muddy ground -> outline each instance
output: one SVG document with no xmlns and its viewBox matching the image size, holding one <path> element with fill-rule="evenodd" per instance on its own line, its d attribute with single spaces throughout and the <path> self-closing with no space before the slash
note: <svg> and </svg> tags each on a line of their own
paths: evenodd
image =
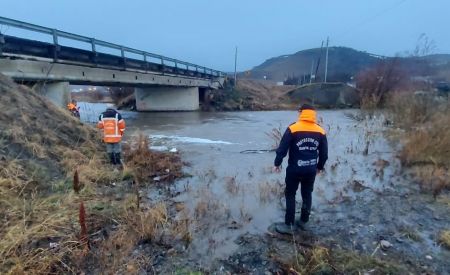
<svg viewBox="0 0 450 275">
<path fill-rule="evenodd" d="M 306 273 L 335 274 L 361 273 L 374 274 L 403 274 L 407 271 L 416 274 L 450 274 L 450 251 L 437 242 L 439 233 L 450 226 L 449 208 L 449 193 L 444 193 L 435 198 L 430 194 L 422 191 L 407 170 L 403 169 L 395 156 L 399 145 L 388 141 L 385 137 L 390 130 L 382 116 L 360 121 L 354 119 L 356 112 L 340 111 L 322 111 L 320 121 L 327 131 L 330 147 L 330 157 L 326 167 L 326 173 L 316 179 L 310 232 L 296 232 L 295 239 L 273 234 L 273 224 L 282 221 L 284 208 L 283 187 L 283 177 L 269 172 L 274 154 L 270 152 L 260 151 L 245 154 L 244 149 L 266 149 L 271 147 L 272 142 L 265 133 L 281 125 L 287 125 L 295 116 L 295 112 L 253 112 L 200 115 L 184 114 L 182 120 L 184 126 L 179 128 L 180 116 L 175 114 L 152 114 L 152 119 L 141 113 L 132 124 L 151 137 L 155 148 L 177 148 L 188 165 L 185 170 L 188 176 L 163 191 L 154 189 L 148 191 L 146 198 L 153 203 L 160 201 L 168 203 L 175 220 L 188 220 L 191 237 L 188 242 L 176 242 L 169 246 L 155 250 L 155 244 L 140 244 L 134 253 L 152 254 L 147 271 L 159 274 L 197 272 L 225 274 L 253 274 L 286 273 L 292 265 L 292 257 L 301 250 L 308 251 L 317 247 L 327 248 L 329 269 L 308 269 Z M 364 257 L 354 266 L 339 266 L 352 262 L 347 258 L 340 258 L 342 253 L 351 253 L 351 258 Z M 389 247 L 380 248 L 381 241 Z"/>
<path fill-rule="evenodd" d="M 386 262 L 393 266 L 393 275 L 407 270 L 414 274 L 448 274 L 450 270 L 449 258 L 450 252 L 437 244 L 438 232 L 449 227 L 450 221 L 448 214 L 449 206 L 436 201 L 433 197 L 422 194 L 418 190 L 406 188 L 402 190 L 392 190 L 377 194 L 370 200 L 364 199 L 363 193 L 375 192 L 371 190 L 360 191 L 362 196 L 351 199 L 343 195 L 342 200 L 330 202 L 320 211 L 313 211 L 311 219 L 311 232 L 295 231 L 295 241 L 289 236 L 284 236 L 274 233 L 273 224 L 264 233 L 246 232 L 219 244 L 220 238 L 216 239 L 209 234 L 207 222 L 203 221 L 195 226 L 193 243 L 179 243 L 173 246 L 162 246 L 155 250 L 155 244 L 143 243 L 136 248 L 135 253 L 151 256 L 151 264 L 146 271 L 159 274 L 198 272 L 220 274 L 286 274 L 285 263 L 289 264 L 296 252 L 296 247 L 310 249 L 317 246 L 339 251 L 343 253 L 353 253 L 366 256 L 378 260 L 382 263 Z M 347 270 L 351 273 L 364 272 L 368 274 L 385 274 L 387 269 L 363 262 L 361 266 Z M 161 196 L 161 191 L 153 190 L 153 194 L 159 194 L 159 199 L 167 202 L 167 198 L 181 195 L 176 189 L 170 189 Z M 189 246 L 206 239 L 209 247 L 202 253 Z M 221 225 L 228 231 L 236 231 L 241 227 L 240 222 L 233 222 Z M 177 199 L 169 199 L 172 211 L 180 213 L 180 205 Z M 393 246 L 384 250 L 380 247 L 380 240 L 386 240 Z M 222 250 L 218 246 L 230 247 L 229 253 L 221 252 L 219 257 L 214 250 Z M 341 270 L 337 269 L 316 274 L 340 274 Z M 157 201 L 153 195 L 151 201 Z M 232 246 L 225 242 L 233 242 Z M 210 223 L 217 223 L 213 219 Z"/>
</svg>

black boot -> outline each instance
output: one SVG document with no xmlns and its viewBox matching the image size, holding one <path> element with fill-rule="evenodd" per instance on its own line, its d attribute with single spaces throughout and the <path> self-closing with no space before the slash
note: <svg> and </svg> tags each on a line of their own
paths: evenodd
<svg viewBox="0 0 450 275">
<path fill-rule="evenodd" d="M 307 223 L 309 221 L 310 211 L 308 209 L 304 208 L 302 208 L 301 211 L 301 219 L 300 217 L 301 222 Z"/>
<path fill-rule="evenodd" d="M 114 153 L 110 153 L 109 155 L 110 159 L 110 163 L 113 165 L 117 164 L 116 163 L 115 154 Z"/>
<path fill-rule="evenodd" d="M 115 153 L 115 159 L 116 163 L 114 164 L 119 165 L 123 164 L 122 163 L 121 158 L 121 154 L 119 153 Z"/>
</svg>

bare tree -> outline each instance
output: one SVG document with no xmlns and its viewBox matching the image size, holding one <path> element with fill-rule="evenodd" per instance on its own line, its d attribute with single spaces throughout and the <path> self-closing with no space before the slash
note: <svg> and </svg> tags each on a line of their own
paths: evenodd
<svg viewBox="0 0 450 275">
<path fill-rule="evenodd" d="M 415 50 L 414 48 L 413 56 L 418 57 L 426 56 L 427 55 L 431 54 L 436 50 L 436 46 L 435 41 L 431 39 L 424 33 L 422 33 L 417 40 Z"/>
<path fill-rule="evenodd" d="M 357 86 L 361 94 L 361 108 L 366 109 L 375 109 L 383 106 L 390 93 L 401 88 L 404 83 L 408 79 L 405 73 L 401 68 L 398 58 L 389 58 L 391 59 L 382 60 L 373 67 L 360 73 L 356 78 Z"/>
</svg>

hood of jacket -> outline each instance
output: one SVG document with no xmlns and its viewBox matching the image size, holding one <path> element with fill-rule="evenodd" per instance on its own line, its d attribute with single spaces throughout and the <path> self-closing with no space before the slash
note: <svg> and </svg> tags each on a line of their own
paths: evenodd
<svg viewBox="0 0 450 275">
<path fill-rule="evenodd" d="M 300 121 L 304 121 L 308 122 L 315 123 L 317 122 L 316 117 L 316 112 L 315 110 L 305 109 L 300 112 L 298 120 Z"/>
</svg>

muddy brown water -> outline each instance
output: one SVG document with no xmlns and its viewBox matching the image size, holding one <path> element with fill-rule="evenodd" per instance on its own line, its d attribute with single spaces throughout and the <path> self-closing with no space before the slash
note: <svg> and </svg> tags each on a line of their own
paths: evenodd
<svg viewBox="0 0 450 275">
<path fill-rule="evenodd" d="M 224 259 L 240 250 L 236 240 L 245 233 L 264 235 L 271 224 L 283 221 L 284 213 L 284 174 L 272 174 L 271 170 L 275 152 L 257 151 L 271 149 L 274 143 L 267 135 L 275 128 L 284 129 L 297 119 L 297 111 L 272 111 L 268 112 L 229 112 L 219 113 L 186 112 L 144 113 L 123 112 L 127 125 L 127 137 L 142 132 L 150 137 L 153 150 L 177 150 L 189 164 L 185 169 L 191 176 L 178 181 L 173 187 L 179 195 L 171 199 L 180 205 L 179 219 L 189 218 L 194 221 L 191 225 L 193 240 L 187 249 L 191 258 L 206 266 L 215 258 Z M 385 119 L 381 116 L 361 121 L 353 120 L 349 114 L 357 114 L 357 110 L 327 110 L 318 112 L 319 122 L 327 132 L 329 147 L 329 159 L 326 165 L 326 173 L 317 177 L 313 197 L 313 210 L 311 220 L 312 231 L 318 239 L 329 240 L 341 247 L 370 254 L 381 253 L 381 258 L 396 255 L 401 258 L 414 259 L 419 265 L 443 274 L 448 273 L 450 253 L 436 243 L 438 232 L 450 225 L 447 207 L 435 203 L 430 196 L 422 194 L 405 174 L 395 156 L 395 144 L 390 144 L 384 137 Z M 105 104 L 81 104 L 81 116 L 86 121 L 96 121 L 98 114 L 105 108 Z M 393 247 L 387 251 L 374 251 L 382 238 L 392 243 Z M 147 196 L 151 200 L 164 200 L 158 194 L 149 192 Z M 282 164 L 285 169 L 287 162 L 286 158 Z M 300 193 L 296 200 L 301 203 Z M 431 255 L 432 261 L 425 257 Z M 244 150 L 256 150 L 248 153 Z"/>
</svg>

